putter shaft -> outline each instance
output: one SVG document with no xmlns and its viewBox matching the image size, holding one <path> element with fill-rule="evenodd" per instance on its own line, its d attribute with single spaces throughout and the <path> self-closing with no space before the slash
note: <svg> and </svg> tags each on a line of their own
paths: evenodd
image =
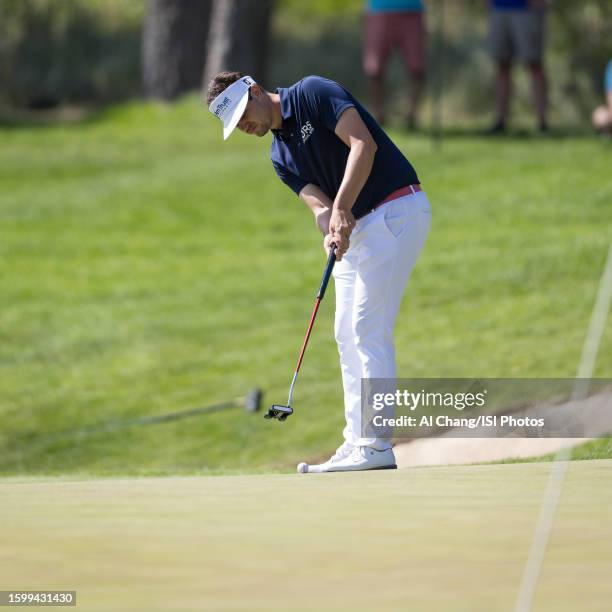
<svg viewBox="0 0 612 612">
<path fill-rule="evenodd" d="M 331 276 L 335 261 L 336 251 L 336 245 L 332 244 L 319 290 L 317 294 L 314 307 L 298 360 L 293 379 L 290 388 L 288 404 L 290 406 L 293 393 L 293 389 L 301 366 L 304 355 L 319 308 L 321 302 L 325 294 L 328 283 Z"/>
<path fill-rule="evenodd" d="M 291 405 L 295 386 L 309 339 L 320 304 L 324 296 L 332 272 L 336 257 L 336 245 L 332 244 L 319 290 L 316 297 L 315 304 L 304 340 L 302 345 L 297 364 L 290 387 L 289 391 L 287 407 L 290 411 L 279 416 L 279 411 L 274 404 L 264 418 L 276 418 L 280 420 L 285 420 L 292 412 Z"/>
</svg>

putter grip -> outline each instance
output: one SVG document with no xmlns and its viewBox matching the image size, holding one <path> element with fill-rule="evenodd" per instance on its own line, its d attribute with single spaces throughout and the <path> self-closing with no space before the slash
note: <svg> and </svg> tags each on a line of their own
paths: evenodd
<svg viewBox="0 0 612 612">
<path fill-rule="evenodd" d="M 336 259 L 336 245 L 332 244 L 326 266 L 317 297 L 318 299 L 322 300 L 325 294 L 326 289 L 334 266 Z"/>
</svg>

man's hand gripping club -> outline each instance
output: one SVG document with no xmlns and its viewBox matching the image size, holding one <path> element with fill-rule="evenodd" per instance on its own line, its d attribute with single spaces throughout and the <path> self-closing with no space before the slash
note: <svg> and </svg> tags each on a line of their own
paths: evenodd
<svg viewBox="0 0 612 612">
<path fill-rule="evenodd" d="M 350 236 L 355 226 L 356 222 L 355 218 L 350 210 L 346 211 L 333 206 L 329 224 L 329 231 L 324 240 L 324 247 L 329 255 L 330 243 L 335 243 L 337 247 L 336 260 L 340 261 L 348 249 L 350 244 Z"/>
</svg>

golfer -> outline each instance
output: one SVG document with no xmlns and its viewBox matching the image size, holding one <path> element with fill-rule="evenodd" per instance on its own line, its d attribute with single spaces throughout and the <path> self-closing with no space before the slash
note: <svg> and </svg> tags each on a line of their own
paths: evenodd
<svg viewBox="0 0 612 612">
<path fill-rule="evenodd" d="M 395 379 L 396 371 L 393 332 L 402 297 L 409 277 L 428 235 L 431 219 L 429 203 L 413 167 L 372 117 L 351 94 L 336 82 L 317 76 L 309 76 L 289 87 L 268 92 L 251 78 L 236 72 L 221 72 L 210 82 L 207 93 L 208 109 L 222 121 L 225 140 L 235 128 L 261 137 L 272 131 L 271 161 L 277 174 L 309 207 L 324 238 L 323 245 L 328 253 L 332 242 L 337 246 L 337 262 L 333 271 L 336 293 L 335 335 L 338 346 L 343 383 L 345 416 L 344 441 L 327 462 L 307 467 L 309 472 L 328 472 L 396 468 L 396 463 L 390 439 L 362 437 L 361 406 L 361 380 L 370 378 Z"/>
</svg>

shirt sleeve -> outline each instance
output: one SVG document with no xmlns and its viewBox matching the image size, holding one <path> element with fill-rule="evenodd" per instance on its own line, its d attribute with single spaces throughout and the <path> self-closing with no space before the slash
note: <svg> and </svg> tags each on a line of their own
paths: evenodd
<svg viewBox="0 0 612 612">
<path fill-rule="evenodd" d="M 328 79 L 313 76 L 304 80 L 303 89 L 313 105 L 320 120 L 329 130 L 333 132 L 342 113 L 348 108 L 355 107 L 355 102 L 351 95 L 342 87 L 337 83 Z"/>
<path fill-rule="evenodd" d="M 299 194 L 304 187 L 309 183 L 291 172 L 277 161 L 273 161 L 273 166 L 277 174 L 282 181 L 299 196 Z"/>
</svg>

